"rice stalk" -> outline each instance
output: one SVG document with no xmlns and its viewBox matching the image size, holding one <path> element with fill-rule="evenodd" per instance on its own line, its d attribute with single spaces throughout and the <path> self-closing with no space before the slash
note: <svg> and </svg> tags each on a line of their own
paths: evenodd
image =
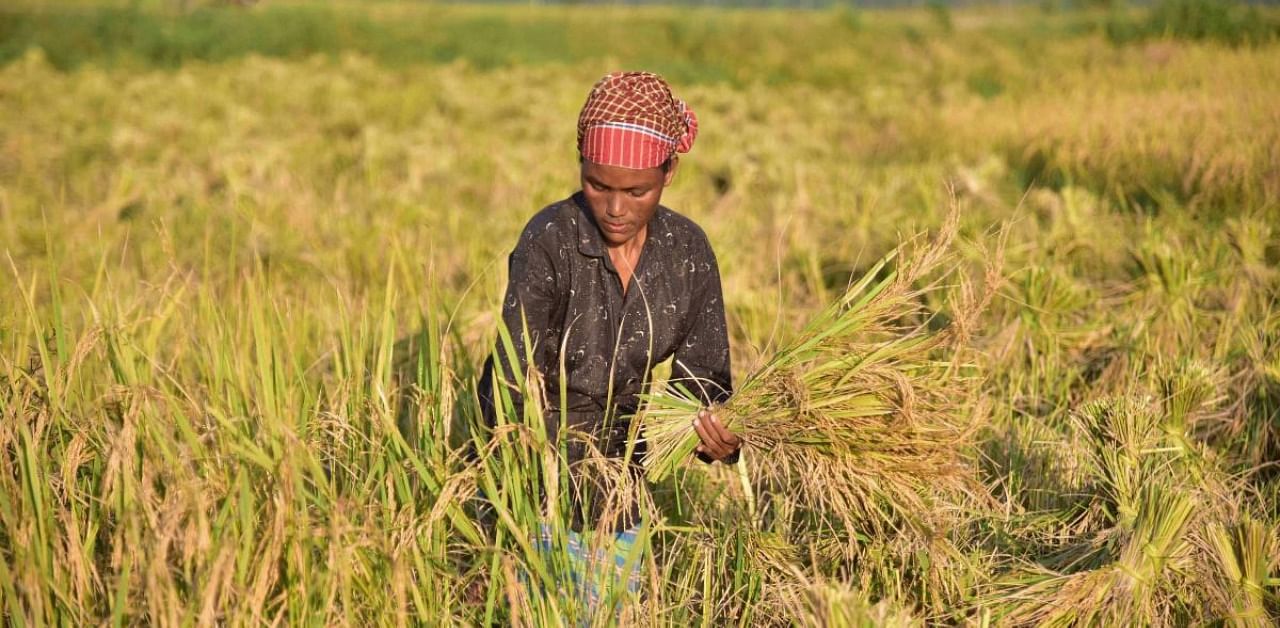
<svg viewBox="0 0 1280 628">
<path fill-rule="evenodd" d="M 1214 586 L 1208 587 L 1209 592 L 1219 606 L 1223 617 L 1229 625 L 1250 628 L 1276 625 L 1280 618 L 1267 609 L 1268 587 L 1275 587 L 1280 581 L 1269 576 L 1280 560 L 1280 546 L 1274 530 L 1255 518 L 1246 517 L 1231 527 L 1216 522 L 1209 525 L 1206 536 L 1209 543 L 1209 553 L 1220 570 Z"/>
<path fill-rule="evenodd" d="M 750 458 L 757 485 L 782 490 L 807 510 L 836 518 L 846 530 L 868 529 L 880 533 L 908 530 L 927 537 L 935 527 L 929 521 L 984 491 L 974 480 L 964 452 L 980 422 L 969 401 L 976 379 L 963 361 L 968 331 L 962 324 L 934 330 L 924 300 L 943 291 L 940 278 L 925 283 L 954 259 L 950 247 L 957 230 L 958 212 L 954 206 L 946 222 L 931 243 L 915 237 L 877 262 L 832 305 L 818 313 L 791 344 L 785 346 L 746 380 L 731 399 L 711 410 L 744 440 L 744 454 Z M 650 480 L 658 481 L 670 475 L 692 455 L 698 439 L 690 423 L 702 404 L 693 393 L 699 383 L 674 379 L 665 390 L 646 396 L 643 424 L 649 449 L 644 463 Z M 988 267 L 987 293 L 977 297 L 968 284 L 946 304 L 955 309 L 952 320 L 966 321 L 989 300 L 998 272 Z"/>
<path fill-rule="evenodd" d="M 896 607 L 886 600 L 872 603 L 865 594 L 841 582 L 809 582 L 802 590 L 790 612 L 798 624 L 822 628 L 908 628 L 926 625 L 923 621 L 906 610 Z M 804 576 L 797 576 L 797 581 L 805 582 Z"/>
<path fill-rule="evenodd" d="M 1196 500 L 1183 490 L 1160 483 L 1149 483 L 1142 486 L 1135 500 L 1137 506 L 1131 529 L 1121 530 L 1106 543 L 1119 547 L 1111 561 L 1097 568 L 1062 575 L 1042 568 L 1018 579 L 1004 581 L 1008 589 L 992 601 L 1001 625 L 1067 626 L 1080 625 L 1177 625 L 1179 606 L 1171 602 L 1178 597 L 1179 573 L 1187 568 L 1193 549 L 1185 533 L 1196 509 Z"/>
<path fill-rule="evenodd" d="M 1197 566 L 1208 561 L 1196 540 L 1202 528 L 1215 529 L 1209 518 L 1231 510 L 1230 497 L 1241 492 L 1213 470 L 1191 445 L 1181 430 L 1187 410 L 1201 405 L 1192 398 L 1208 394 L 1194 382 L 1184 391 L 1166 381 L 1163 404 L 1138 396 L 1102 399 L 1086 405 L 1072 416 L 1072 426 L 1083 441 L 1086 463 L 1095 483 L 1095 505 L 1111 524 L 1089 539 L 1083 537 L 1073 546 L 1003 578 L 980 606 L 995 611 L 1002 624 L 1048 626 L 1108 624 L 1177 625 L 1202 612 L 1202 597 L 1195 592 L 1207 583 Z M 1223 541 L 1215 534 L 1210 539 L 1223 552 Z"/>
</svg>

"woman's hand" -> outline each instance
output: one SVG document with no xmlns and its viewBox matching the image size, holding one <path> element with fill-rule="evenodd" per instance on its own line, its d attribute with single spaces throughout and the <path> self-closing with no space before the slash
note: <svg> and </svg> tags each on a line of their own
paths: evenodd
<svg viewBox="0 0 1280 628">
<path fill-rule="evenodd" d="M 721 461 L 737 452 L 741 446 L 742 439 L 728 430 L 719 419 L 708 410 L 699 411 L 697 418 L 693 421 L 693 426 L 701 441 L 697 447 L 696 451 L 713 460 Z"/>
</svg>

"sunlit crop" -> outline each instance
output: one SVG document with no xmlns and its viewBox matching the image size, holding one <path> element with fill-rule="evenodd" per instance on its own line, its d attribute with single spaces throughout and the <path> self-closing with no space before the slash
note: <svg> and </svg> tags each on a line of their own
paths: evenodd
<svg viewBox="0 0 1280 628">
<path fill-rule="evenodd" d="M 288 32 L 327 50 L 309 55 L 239 40 L 178 42 L 205 56 L 124 55 L 65 45 L 14 53 L 0 69 L 0 610 L 4 624 L 553 624 L 580 619 L 556 591 L 567 566 L 542 560 L 529 541 L 541 521 L 563 521 L 561 469 L 532 412 L 479 431 L 474 381 L 495 340 L 508 251 L 533 212 L 577 189 L 573 123 L 589 86 L 606 71 L 637 66 L 664 72 L 698 113 L 702 131 L 663 201 L 705 227 L 723 274 L 737 384 L 761 376 L 725 407 L 758 432 L 736 467 L 685 461 L 684 408 L 673 398 L 651 418 L 669 445 L 648 497 L 619 473 L 618 495 L 640 494 L 649 517 L 642 598 L 623 601 L 622 622 L 650 625 L 903 625 L 989 621 L 997 625 L 1273 625 L 1280 616 L 1280 52 L 1272 39 L 1239 43 L 1154 36 L 1116 41 L 1095 13 L 975 10 L 858 12 L 842 9 L 789 13 L 606 7 L 461 7 L 389 4 L 367 9 L 367 24 L 386 24 L 401 52 L 362 41 L 359 28 Z M 237 20 L 291 20 L 319 8 L 292 4 L 279 11 L 220 7 L 211 22 L 174 22 L 174 39 Z M 805 415 L 823 421 L 815 439 L 788 439 Z M 840 353 L 875 358 L 858 372 Z M 938 259 L 919 261 L 939 233 Z M 559 32 L 584 34 L 559 48 Z M 506 49 L 492 32 L 516 33 Z"/>
</svg>

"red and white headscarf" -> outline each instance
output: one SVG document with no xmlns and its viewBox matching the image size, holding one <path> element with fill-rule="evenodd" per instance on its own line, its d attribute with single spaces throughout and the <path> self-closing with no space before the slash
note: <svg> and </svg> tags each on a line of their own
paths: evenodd
<svg viewBox="0 0 1280 628">
<path fill-rule="evenodd" d="M 578 148 L 583 159 L 599 164 L 637 169 L 644 169 L 659 166 L 676 152 L 685 153 L 689 151 L 697 134 L 697 118 L 684 102 L 674 97 L 667 82 L 658 75 L 645 72 L 620 72 L 607 75 L 594 86 L 583 107 L 578 122 Z"/>
</svg>

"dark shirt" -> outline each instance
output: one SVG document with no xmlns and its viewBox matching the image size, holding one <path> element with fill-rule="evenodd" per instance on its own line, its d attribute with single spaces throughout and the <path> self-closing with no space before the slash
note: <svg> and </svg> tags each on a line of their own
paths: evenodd
<svg viewBox="0 0 1280 628">
<path fill-rule="evenodd" d="M 723 401 L 731 392 L 730 359 L 720 276 L 715 256 L 703 231 L 694 222 L 660 205 L 648 226 L 646 239 L 626 294 L 584 197 L 581 192 L 538 211 L 526 226 L 509 259 L 509 282 L 503 305 L 503 322 L 511 334 L 523 374 L 527 348 L 544 380 L 544 396 L 549 428 L 554 433 L 562 423 L 593 436 L 596 445 L 608 457 L 624 456 L 630 421 L 655 365 L 673 356 L 671 381 L 681 381 L 706 404 Z M 480 384 L 480 398 L 488 420 L 494 421 L 492 357 Z M 633 449 L 633 466 L 644 453 L 643 440 Z M 583 451 L 570 446 L 570 467 Z M 562 360 L 565 377 L 563 399 L 560 392 Z M 513 373 L 503 356 L 504 373 Z M 500 341 L 498 355 L 506 356 Z"/>
</svg>

